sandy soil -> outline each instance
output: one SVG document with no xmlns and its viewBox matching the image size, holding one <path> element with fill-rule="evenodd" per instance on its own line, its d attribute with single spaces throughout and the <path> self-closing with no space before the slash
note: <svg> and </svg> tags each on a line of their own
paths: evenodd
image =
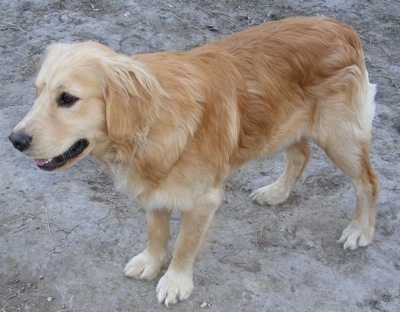
<svg viewBox="0 0 400 312">
<path fill-rule="evenodd" d="M 352 25 L 359 31 L 365 47 L 367 63 L 372 80 L 379 87 L 371 150 L 372 160 L 381 180 L 381 192 L 377 208 L 377 227 L 375 240 L 370 247 L 352 252 L 344 252 L 336 242 L 352 216 L 354 205 L 354 195 L 350 181 L 317 149 L 299 184 L 286 203 L 275 207 L 263 207 L 253 204 L 248 197 L 251 191 L 277 178 L 283 168 L 283 155 L 254 163 L 227 183 L 226 199 L 218 213 L 216 225 L 195 269 L 195 290 L 190 298 L 170 310 L 179 311 L 400 311 L 400 187 L 400 153 L 399 149 L 400 125 L 400 5 L 398 0 L 343 1 L 291 1 L 161 1 L 157 0 L 117 1 L 21 1 L 1 0 L 0 5 L 0 173 L 0 311 L 167 311 L 155 298 L 156 281 L 144 282 L 123 278 L 122 269 L 128 260 L 143 249 L 145 242 L 145 215 L 138 205 L 114 191 L 111 181 L 92 160 L 86 159 L 71 169 L 54 174 L 39 171 L 32 162 L 12 148 L 6 137 L 28 110 L 34 98 L 33 82 L 35 66 L 46 45 L 58 41 L 97 40 L 120 52 L 128 54 L 159 50 L 186 49 L 266 21 L 296 15 L 327 15 Z M 172 221 L 175 234 L 180 220 L 176 215 Z"/>
</svg>

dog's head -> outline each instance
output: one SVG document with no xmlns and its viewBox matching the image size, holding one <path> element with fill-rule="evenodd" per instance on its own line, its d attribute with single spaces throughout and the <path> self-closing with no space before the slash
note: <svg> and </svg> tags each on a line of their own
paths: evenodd
<svg viewBox="0 0 400 312">
<path fill-rule="evenodd" d="M 153 98 L 162 91 L 158 84 L 142 63 L 135 61 L 127 56 L 118 54 L 104 46 L 94 42 L 86 42 L 75 44 L 54 44 L 49 47 L 40 65 L 40 69 L 35 82 L 37 94 L 33 105 L 30 111 L 14 129 L 9 138 L 14 147 L 33 159 L 39 168 L 50 171 L 61 168 L 66 168 L 93 151 L 98 145 L 107 146 L 107 141 L 116 144 L 122 144 L 128 140 L 132 141 L 139 136 L 143 136 L 153 116 L 157 113 Z"/>
</svg>

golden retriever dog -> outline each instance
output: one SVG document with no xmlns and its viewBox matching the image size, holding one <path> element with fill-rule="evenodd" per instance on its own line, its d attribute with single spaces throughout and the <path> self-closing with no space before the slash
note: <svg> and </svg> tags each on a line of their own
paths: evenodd
<svg viewBox="0 0 400 312">
<path fill-rule="evenodd" d="M 15 128 L 9 137 L 15 147 L 33 159 L 39 168 L 50 171 L 68 167 L 90 154 L 110 171 L 118 189 L 139 201 L 147 212 L 147 245 L 143 252 L 132 258 L 125 268 L 125 276 L 141 279 L 155 279 L 168 258 L 169 222 L 171 211 L 180 211 L 181 225 L 168 269 L 157 284 L 157 299 L 168 306 L 189 297 L 193 288 L 193 265 L 223 195 L 224 182 L 234 170 L 253 159 L 282 150 L 286 150 L 286 169 L 274 183 L 254 191 L 250 197 L 259 204 L 277 205 L 287 198 L 311 156 L 308 140 L 313 140 L 353 182 L 356 196 L 356 213 L 338 241 L 351 250 L 370 244 L 374 234 L 375 206 L 378 193 L 378 181 L 370 162 L 369 147 L 375 106 L 374 97 L 376 88 L 369 80 L 360 39 L 352 28 L 329 18 L 291 18 L 262 24 L 185 52 L 167 52 L 143 54 L 130 57 L 115 52 L 99 43 L 91 42 L 51 45 L 44 56 L 35 82 L 37 96 L 31 110 Z"/>
</svg>

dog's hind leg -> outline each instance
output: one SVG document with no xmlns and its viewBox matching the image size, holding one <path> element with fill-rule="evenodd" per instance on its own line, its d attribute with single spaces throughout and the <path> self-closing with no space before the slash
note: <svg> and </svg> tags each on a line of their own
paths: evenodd
<svg viewBox="0 0 400 312">
<path fill-rule="evenodd" d="M 286 168 L 280 177 L 273 183 L 258 189 L 251 194 L 252 199 L 260 204 L 276 205 L 285 201 L 294 185 L 299 179 L 311 155 L 311 152 L 307 140 L 304 138 L 289 147 L 286 151 Z"/>
<path fill-rule="evenodd" d="M 162 266 L 167 261 L 167 246 L 169 238 L 169 223 L 171 212 L 169 211 L 155 211 L 147 213 L 147 245 L 144 251 L 131 259 L 126 266 L 124 270 L 125 276 L 140 279 L 145 279 L 150 280 L 155 278 L 159 273 Z"/>
<path fill-rule="evenodd" d="M 374 232 L 375 220 L 375 206 L 379 190 L 379 184 L 378 179 L 371 165 L 369 153 L 369 147 L 371 134 L 372 122 L 375 106 L 374 101 L 375 85 L 369 84 L 367 79 L 353 87 L 353 93 L 348 96 L 342 104 L 333 105 L 326 105 L 330 118 L 320 115 L 326 121 L 313 136 L 317 144 L 325 151 L 328 156 L 344 173 L 350 177 L 354 186 L 356 195 L 356 208 L 355 213 L 350 223 L 343 232 L 338 242 L 343 244 L 343 248 L 353 250 L 359 247 L 367 246 L 372 240 Z M 337 110 L 332 113 L 332 109 Z"/>
<path fill-rule="evenodd" d="M 377 176 L 372 168 L 369 157 L 369 143 L 364 141 L 353 142 L 349 144 L 350 139 L 348 134 L 342 133 L 341 140 L 338 140 L 337 131 L 334 140 L 328 141 L 324 149 L 331 160 L 346 174 L 351 178 L 355 189 L 356 197 L 356 210 L 351 222 L 343 232 L 338 242 L 343 244 L 344 249 L 348 249 L 353 250 L 359 247 L 367 246 L 372 240 L 374 232 L 375 220 L 375 204 L 377 199 L 379 188 Z"/>
<path fill-rule="evenodd" d="M 375 204 L 377 199 L 379 188 L 377 177 L 371 165 L 369 155 L 369 142 L 352 137 L 352 134 L 345 130 L 336 128 L 334 137 L 328 139 L 322 147 L 331 160 L 346 174 L 350 177 L 354 186 L 356 195 L 356 208 L 355 213 L 350 223 L 343 232 L 338 242 L 343 244 L 344 249 L 348 249 L 353 250 L 359 247 L 367 246 L 372 240 L 374 232 L 375 220 Z"/>
</svg>

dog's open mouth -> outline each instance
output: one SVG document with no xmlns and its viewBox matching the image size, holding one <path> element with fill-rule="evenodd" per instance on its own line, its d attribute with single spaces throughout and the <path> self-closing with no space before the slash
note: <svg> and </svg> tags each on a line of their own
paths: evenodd
<svg viewBox="0 0 400 312">
<path fill-rule="evenodd" d="M 54 170 L 63 166 L 67 163 L 67 161 L 76 157 L 82 153 L 88 146 L 89 144 L 88 140 L 84 139 L 81 139 L 72 145 L 67 151 L 60 155 L 56 157 L 49 159 L 34 159 L 34 161 L 39 168 L 43 170 L 50 171 Z"/>
</svg>

